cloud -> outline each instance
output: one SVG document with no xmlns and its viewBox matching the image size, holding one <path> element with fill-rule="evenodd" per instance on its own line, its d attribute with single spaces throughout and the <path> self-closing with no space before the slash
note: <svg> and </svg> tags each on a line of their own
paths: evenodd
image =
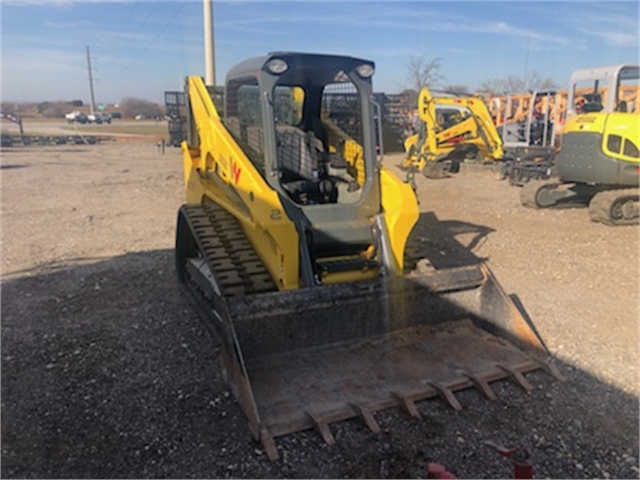
<svg viewBox="0 0 640 480">
<path fill-rule="evenodd" d="M 83 94 L 88 90 L 86 61 L 83 53 L 75 54 L 51 48 L 19 48 L 9 49 L 3 48 L 2 71 L 3 94 L 5 98 L 16 100 L 21 99 L 25 100 L 71 98 L 76 98 L 79 91 Z"/>
<path fill-rule="evenodd" d="M 417 10 L 397 8 L 386 8 L 376 12 L 364 12 L 360 9 L 352 15 L 345 11 L 333 14 L 319 13 L 300 13 L 290 12 L 279 15 L 261 15 L 259 10 L 254 16 L 216 22 L 217 27 L 223 29 L 233 29 L 255 33 L 263 33 L 265 30 L 256 30 L 258 25 L 272 25 L 280 27 L 279 32 L 283 32 L 282 26 L 288 24 L 308 24 L 315 27 L 330 26 L 343 26 L 359 30 L 376 29 L 427 32 L 451 32 L 459 34 L 471 33 L 489 35 L 496 35 L 517 38 L 527 38 L 542 43 L 566 46 L 572 44 L 572 39 L 542 31 L 518 26 L 503 21 L 485 20 L 457 14 L 444 13 L 433 10 Z M 274 29 L 265 29 L 272 34 Z"/>
<path fill-rule="evenodd" d="M 74 7 L 77 5 L 92 4 L 121 3 L 132 3 L 132 0 L 2 0 L 1 5 L 11 7 L 32 7 L 37 6 L 56 7 L 61 9 L 65 8 Z M 137 0 L 142 3 L 148 3 L 157 2 L 158 0 Z M 177 0 L 160 0 L 162 2 L 174 2 Z"/>
<path fill-rule="evenodd" d="M 92 0 L 3 0 L 2 2 L 4 6 L 19 7 L 48 6 L 46 7 L 59 7 L 66 8 L 78 3 L 81 1 L 84 2 Z"/>
<path fill-rule="evenodd" d="M 592 7 L 584 10 L 572 8 L 571 13 L 560 11 L 556 17 L 552 17 L 552 21 L 555 21 L 585 35 L 602 39 L 606 45 L 617 47 L 633 47 L 638 48 L 639 43 L 638 32 L 638 4 L 629 2 L 611 2 L 607 3 L 588 4 Z M 565 20 L 571 18 L 570 23 Z"/>
<path fill-rule="evenodd" d="M 86 60 L 84 52 L 78 53 L 71 53 L 67 51 L 47 48 L 29 48 L 9 49 L 3 48 L 3 78 L 5 79 L 13 73 L 31 73 L 43 76 L 54 73 L 82 74 L 86 75 Z"/>
<path fill-rule="evenodd" d="M 603 39 L 607 45 L 619 47 L 638 47 L 638 43 L 639 41 L 637 31 L 634 33 L 630 33 L 617 30 L 616 31 L 610 30 L 605 31 L 601 30 L 591 30 L 580 28 L 576 29 L 582 33 Z"/>
<path fill-rule="evenodd" d="M 93 23 L 88 21 L 70 22 L 56 22 L 46 21 L 42 24 L 46 27 L 57 29 L 73 29 L 83 27 L 91 27 Z"/>
</svg>

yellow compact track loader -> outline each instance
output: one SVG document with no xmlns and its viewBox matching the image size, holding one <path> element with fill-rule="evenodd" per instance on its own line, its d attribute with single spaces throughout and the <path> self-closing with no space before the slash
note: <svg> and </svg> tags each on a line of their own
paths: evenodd
<svg viewBox="0 0 640 480">
<path fill-rule="evenodd" d="M 468 96 L 434 97 L 427 87 L 423 87 L 418 97 L 418 112 L 421 122 L 419 132 L 406 139 L 405 144 L 406 158 L 399 167 L 410 172 L 420 172 L 429 178 L 442 178 L 459 171 L 459 164 L 468 159 L 472 159 L 491 162 L 502 160 L 504 155 L 502 139 L 495 126 L 488 108 L 480 96 Z"/>
<path fill-rule="evenodd" d="M 335 442 L 330 427 L 331 423 L 359 416 L 373 432 L 379 431 L 374 412 L 399 405 L 414 417 L 421 417 L 416 402 L 439 395 L 455 409 L 461 408 L 454 391 L 474 386 L 490 399 L 496 397 L 489 383 L 507 377 L 526 389 L 532 388 L 523 374 L 541 367 L 558 376 L 539 338 L 484 263 L 439 270 L 420 254 L 421 237 L 410 236 L 420 214 L 413 189 L 390 173 L 377 158 L 371 81 L 374 63 L 351 57 L 279 52 L 246 61 L 231 69 L 226 78 L 225 114 L 222 118 L 200 76 L 187 78 L 188 140 L 182 143 L 187 203 L 180 208 L 177 221 L 176 264 L 180 283 L 220 345 L 220 356 L 225 378 L 247 417 L 250 430 L 272 461 L 280 456 L 273 438 L 315 427 L 328 444 Z"/>
</svg>

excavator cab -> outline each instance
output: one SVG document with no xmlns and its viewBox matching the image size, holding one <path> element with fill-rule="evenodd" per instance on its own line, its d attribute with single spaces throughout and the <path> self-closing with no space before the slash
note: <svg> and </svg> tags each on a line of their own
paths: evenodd
<svg viewBox="0 0 640 480">
<path fill-rule="evenodd" d="M 272 461 L 280 457 L 275 438 L 315 427 L 327 444 L 335 443 L 330 424 L 355 417 L 361 418 L 373 433 L 381 430 L 374 417 L 377 411 L 398 406 L 419 419 L 417 402 L 439 395 L 456 410 L 462 408 L 453 391 L 475 386 L 488 398 L 496 398 L 488 383 L 509 377 L 526 390 L 532 388 L 523 375 L 540 367 L 557 376 L 537 335 L 485 264 L 475 263 L 454 268 L 435 268 L 425 252 L 424 234 L 415 229 L 420 214 L 413 189 L 387 170 L 376 158 L 375 119 L 380 117 L 371 101 L 373 61 L 341 56 L 279 52 L 240 63 L 227 74 L 224 117 L 220 115 L 201 77 L 187 77 L 186 92 L 190 131 L 182 145 L 187 203 L 179 209 L 176 234 L 176 268 L 180 284 L 218 343 L 223 374 L 246 416 L 250 431 Z"/>
</svg>

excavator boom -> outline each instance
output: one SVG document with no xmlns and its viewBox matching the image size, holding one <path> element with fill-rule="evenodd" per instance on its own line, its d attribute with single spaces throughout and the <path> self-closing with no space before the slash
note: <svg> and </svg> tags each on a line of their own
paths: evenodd
<svg viewBox="0 0 640 480">
<path fill-rule="evenodd" d="M 455 174 L 458 170 L 458 165 L 467 158 L 474 158 L 489 161 L 502 160 L 504 155 L 502 140 L 494 124 L 488 108 L 481 97 L 475 96 L 434 97 L 427 87 L 422 87 L 418 99 L 418 113 L 422 123 L 420 131 L 405 141 L 405 149 L 407 156 L 401 165 L 404 170 L 420 171 L 429 177 L 439 178 L 447 175 L 445 170 Z"/>
</svg>

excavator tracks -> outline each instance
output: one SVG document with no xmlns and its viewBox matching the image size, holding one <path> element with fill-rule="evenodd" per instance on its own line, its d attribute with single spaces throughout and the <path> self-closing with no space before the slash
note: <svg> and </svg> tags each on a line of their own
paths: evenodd
<svg viewBox="0 0 640 480">
<path fill-rule="evenodd" d="M 639 222 L 639 195 L 637 187 L 628 189 L 619 189 L 600 192 L 595 195 L 589 204 L 589 214 L 592 221 L 614 226 L 623 225 L 637 225 Z"/>
</svg>

